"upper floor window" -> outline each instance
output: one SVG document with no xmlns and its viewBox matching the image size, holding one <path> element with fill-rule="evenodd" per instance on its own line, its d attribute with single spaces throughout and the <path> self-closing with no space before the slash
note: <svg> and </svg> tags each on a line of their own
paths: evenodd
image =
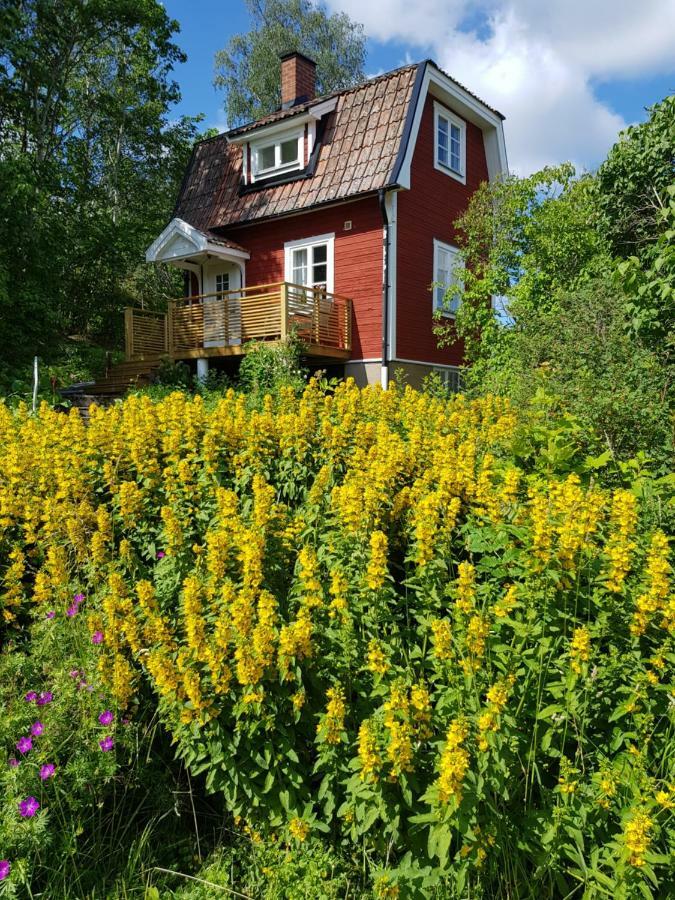
<svg viewBox="0 0 675 900">
<path fill-rule="evenodd" d="M 293 171 L 302 168 L 304 152 L 304 131 L 296 131 L 292 133 L 287 132 L 273 139 L 258 143 L 251 143 L 251 157 L 252 177 L 254 181 L 261 178 Z"/>
<path fill-rule="evenodd" d="M 466 179 L 466 123 L 452 114 L 449 110 L 435 102 L 434 107 L 435 137 L 435 166 L 455 178 L 465 183 Z"/>
<path fill-rule="evenodd" d="M 434 239 L 434 266 L 433 305 L 434 311 L 439 311 L 442 315 L 454 318 L 458 310 L 461 299 L 463 263 L 459 255 L 458 249 Z M 453 289 L 452 296 L 446 296 L 449 288 Z"/>
</svg>

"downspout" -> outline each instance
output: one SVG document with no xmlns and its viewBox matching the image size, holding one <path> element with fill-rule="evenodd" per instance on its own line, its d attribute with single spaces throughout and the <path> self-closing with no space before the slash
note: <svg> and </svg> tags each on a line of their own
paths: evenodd
<svg viewBox="0 0 675 900">
<path fill-rule="evenodd" d="M 381 385 L 385 391 L 388 387 L 388 359 L 389 351 L 388 342 L 389 320 L 389 262 L 390 240 L 390 227 L 386 209 L 386 192 L 383 188 L 377 192 L 383 224 L 383 272 L 382 295 L 382 338 L 381 361 Z"/>
</svg>

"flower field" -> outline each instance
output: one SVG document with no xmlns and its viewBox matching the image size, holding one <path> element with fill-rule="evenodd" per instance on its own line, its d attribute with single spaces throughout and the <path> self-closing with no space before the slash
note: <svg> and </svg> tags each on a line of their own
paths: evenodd
<svg viewBox="0 0 675 900">
<path fill-rule="evenodd" d="M 223 799 L 231 825 L 255 843 L 278 841 L 296 849 L 317 840 L 365 860 L 376 897 L 417 896 L 661 897 L 675 890 L 675 698 L 673 694 L 675 611 L 668 536 L 628 488 L 604 488 L 582 467 L 552 461 L 524 415 L 498 399 L 440 399 L 404 388 L 358 390 L 350 381 L 328 392 L 312 381 L 300 398 L 284 388 L 255 407 L 233 390 L 212 403 L 177 392 L 159 401 L 141 395 L 92 414 L 90 424 L 43 407 L 36 417 L 0 406 L 0 561 L 2 633 L 16 660 L 4 690 L 5 797 L 0 815 L 0 895 L 45 862 L 44 836 L 59 823 L 60 784 L 107 778 L 129 751 L 131 729 L 158 716 L 190 773 Z M 69 770 L 69 727 L 92 752 L 86 768 Z M 65 669 L 54 672 L 41 662 L 43 648 L 57 645 Z"/>
</svg>

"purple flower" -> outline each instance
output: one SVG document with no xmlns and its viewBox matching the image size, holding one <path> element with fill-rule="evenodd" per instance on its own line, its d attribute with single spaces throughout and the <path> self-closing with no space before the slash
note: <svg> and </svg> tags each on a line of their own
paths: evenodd
<svg viewBox="0 0 675 900">
<path fill-rule="evenodd" d="M 74 679 L 79 677 L 80 673 L 79 670 L 75 669 L 69 672 L 69 676 Z"/>
<path fill-rule="evenodd" d="M 22 736 L 16 744 L 16 748 L 20 753 L 25 754 L 29 752 L 32 748 L 32 739 L 27 736 Z"/>
<path fill-rule="evenodd" d="M 36 721 L 31 727 L 31 735 L 34 737 L 38 737 L 42 735 L 44 731 L 44 726 L 40 721 Z"/>
<path fill-rule="evenodd" d="M 78 606 L 76 605 L 72 605 L 66 609 L 66 615 L 69 617 L 74 617 L 78 612 Z"/>
<path fill-rule="evenodd" d="M 48 691 L 45 692 L 41 692 L 36 702 L 38 706 L 43 706 L 53 701 L 53 693 Z"/>
<path fill-rule="evenodd" d="M 80 689 L 84 689 L 88 687 L 87 682 L 83 680 L 81 680 L 78 684 L 78 688 Z"/>
<path fill-rule="evenodd" d="M 98 720 L 102 725 L 106 726 L 111 724 L 114 719 L 114 715 L 112 711 L 107 710 L 99 715 Z"/>
<path fill-rule="evenodd" d="M 157 559 L 162 559 L 166 556 L 165 552 L 160 550 L 157 554 Z"/>
<path fill-rule="evenodd" d="M 43 764 L 40 769 L 40 778 L 44 781 L 53 776 L 55 771 L 55 766 L 52 764 Z"/>
<path fill-rule="evenodd" d="M 81 593 L 76 593 L 78 594 L 75 594 L 73 599 L 75 604 L 79 604 L 83 602 L 85 599 L 85 595 Z"/>
<path fill-rule="evenodd" d="M 45 618 L 49 620 L 54 619 L 56 614 L 55 610 L 49 610 L 46 614 Z"/>
<path fill-rule="evenodd" d="M 95 631 L 92 636 L 92 643 L 97 645 L 102 643 L 104 639 L 104 634 L 100 631 Z"/>
<path fill-rule="evenodd" d="M 27 818 L 33 817 L 41 805 L 39 803 L 34 797 L 30 796 L 19 803 L 19 811 L 22 817 Z"/>
<path fill-rule="evenodd" d="M 10 872 L 11 866 L 8 860 L 2 859 L 4 860 L 0 860 L 0 881 L 4 880 L 8 876 Z"/>
<path fill-rule="evenodd" d="M 114 746 L 114 742 L 112 736 L 107 736 L 98 743 L 102 751 L 107 751 L 112 750 Z"/>
<path fill-rule="evenodd" d="M 32 702 L 36 700 L 38 695 L 35 691 L 28 691 L 30 692 L 26 693 L 25 698 L 24 698 L 26 702 Z"/>
<path fill-rule="evenodd" d="M 9 758 L 8 763 L 10 767 L 17 767 L 20 765 L 20 761 L 16 759 L 17 758 L 13 756 Z"/>
</svg>

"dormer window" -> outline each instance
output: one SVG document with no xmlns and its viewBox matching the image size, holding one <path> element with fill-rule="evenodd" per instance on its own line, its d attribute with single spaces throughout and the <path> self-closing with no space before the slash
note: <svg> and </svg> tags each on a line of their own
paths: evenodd
<svg viewBox="0 0 675 900">
<path fill-rule="evenodd" d="M 434 103 L 435 140 L 435 167 L 462 182 L 466 183 L 466 123 L 454 115 L 439 103 Z"/>
<path fill-rule="evenodd" d="M 252 180 L 255 181 L 275 175 L 294 171 L 303 167 L 304 161 L 304 128 L 299 131 L 282 133 L 274 138 L 251 143 Z"/>
</svg>

